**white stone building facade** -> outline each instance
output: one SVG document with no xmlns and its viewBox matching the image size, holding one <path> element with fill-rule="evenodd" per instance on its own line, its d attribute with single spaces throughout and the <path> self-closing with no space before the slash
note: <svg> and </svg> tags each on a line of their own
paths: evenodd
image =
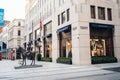
<svg viewBox="0 0 120 80">
<path fill-rule="evenodd" d="M 51 57 L 53 62 L 56 62 L 57 57 L 72 57 L 72 64 L 78 65 L 82 65 L 91 64 L 91 57 L 94 56 L 115 56 L 120 62 L 120 56 L 119 52 L 120 46 L 119 39 L 120 41 L 120 34 L 119 36 L 120 31 L 119 14 L 118 9 L 117 0 L 30 0 L 26 6 L 26 14 L 25 25 L 27 33 L 25 36 L 26 40 L 26 47 L 28 42 L 32 41 L 34 46 L 33 46 L 36 51 L 38 51 L 34 41 L 39 38 L 41 39 L 42 43 L 41 42 L 42 47 L 40 48 L 42 56 L 43 57 Z M 40 26 L 40 19 L 42 22 L 42 29 L 41 32 L 39 28 Z M 68 53 L 72 53 L 72 55 L 70 54 Z"/>
<path fill-rule="evenodd" d="M 23 40 L 23 34 L 24 36 L 23 31 L 24 27 L 25 23 L 24 24 L 24 19 L 14 19 L 11 23 L 9 28 L 8 31 L 8 47 L 9 51 L 14 50 L 15 52 L 15 57 L 19 56 L 21 55 L 17 55 L 16 52 L 17 48 L 20 46 L 22 46 Z"/>
</svg>

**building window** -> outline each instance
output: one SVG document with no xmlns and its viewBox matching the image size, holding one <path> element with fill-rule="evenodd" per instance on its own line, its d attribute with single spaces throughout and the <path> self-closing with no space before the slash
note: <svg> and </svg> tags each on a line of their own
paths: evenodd
<svg viewBox="0 0 120 80">
<path fill-rule="evenodd" d="M 62 24 L 64 23 L 66 18 L 65 17 L 65 12 L 63 12 L 61 16 L 61 17 L 62 22 L 61 20 Z"/>
<path fill-rule="evenodd" d="M 98 19 L 105 20 L 105 8 L 103 7 L 98 7 Z"/>
<path fill-rule="evenodd" d="M 21 24 L 22 23 L 18 22 L 18 26 L 21 26 Z"/>
<path fill-rule="evenodd" d="M 70 19 L 70 9 L 67 9 L 67 21 L 71 20 Z"/>
<path fill-rule="evenodd" d="M 91 14 L 91 18 L 95 19 L 96 18 L 95 11 L 95 6 L 90 6 Z"/>
<path fill-rule="evenodd" d="M 58 25 L 60 25 L 60 15 L 58 15 Z"/>
<path fill-rule="evenodd" d="M 112 12 L 111 8 L 108 8 L 107 10 L 108 20 L 112 21 L 110 20 L 112 20 Z"/>
<path fill-rule="evenodd" d="M 21 35 L 21 31 L 19 29 L 18 31 L 18 36 L 20 36 Z"/>
<path fill-rule="evenodd" d="M 70 31 L 66 33 L 64 32 L 62 32 L 62 36 L 59 35 L 59 39 L 60 37 L 59 41 L 59 45 L 60 49 L 59 47 L 60 55 L 59 53 L 60 57 L 64 57 L 68 58 L 68 57 L 72 58 L 72 52 L 71 54 L 72 49 L 72 45 L 71 41 L 72 43 L 71 38 L 71 32 Z"/>
<path fill-rule="evenodd" d="M 52 21 L 48 22 L 46 25 L 45 23 L 44 30 L 44 35 L 52 33 Z"/>
</svg>

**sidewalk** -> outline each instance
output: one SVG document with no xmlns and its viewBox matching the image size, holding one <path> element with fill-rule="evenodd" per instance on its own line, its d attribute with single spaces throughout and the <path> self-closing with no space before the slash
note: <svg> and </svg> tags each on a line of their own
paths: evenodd
<svg viewBox="0 0 120 80">
<path fill-rule="evenodd" d="M 39 65 L 43 65 L 43 67 L 36 68 L 20 69 L 14 69 L 15 66 L 19 66 L 18 61 L 19 60 L 14 61 L 2 60 L 4 61 L 0 61 L 0 76 L 0 80 L 10 80 L 10 79 L 15 80 L 44 80 L 42 79 L 47 80 L 65 80 L 78 77 L 84 77 L 91 76 L 100 75 L 111 74 L 115 73 L 114 71 L 104 70 L 103 69 L 103 68 L 107 68 L 120 67 L 120 63 L 114 63 L 104 64 L 88 65 L 85 66 L 71 65 L 60 64 L 48 62 L 37 62 L 36 60 L 36 64 Z M 30 61 L 27 61 L 27 64 L 30 64 Z M 2 78 L 4 77 L 4 79 L 1 79 Z M 9 79 L 7 79 L 8 77 Z"/>
</svg>

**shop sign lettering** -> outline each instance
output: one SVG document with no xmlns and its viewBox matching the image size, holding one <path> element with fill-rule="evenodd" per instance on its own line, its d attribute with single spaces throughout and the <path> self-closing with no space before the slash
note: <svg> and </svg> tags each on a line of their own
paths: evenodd
<svg viewBox="0 0 120 80">
<path fill-rule="evenodd" d="M 88 27 L 82 26 L 79 27 L 82 29 L 88 29 Z"/>
</svg>

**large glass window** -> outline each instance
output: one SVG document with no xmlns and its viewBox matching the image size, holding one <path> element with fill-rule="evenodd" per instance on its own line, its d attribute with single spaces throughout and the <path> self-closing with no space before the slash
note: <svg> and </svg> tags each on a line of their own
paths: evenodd
<svg viewBox="0 0 120 80">
<path fill-rule="evenodd" d="M 48 23 L 44 25 L 44 57 L 48 57 L 52 58 L 52 21 L 48 22 Z M 46 37 L 45 38 L 45 36 L 46 36 Z"/>
<path fill-rule="evenodd" d="M 60 55 L 58 56 L 63 57 L 69 58 L 67 57 L 72 58 L 72 45 L 71 41 L 72 43 L 71 36 L 71 29 L 67 30 L 64 31 L 59 33 L 59 49 Z M 69 26 L 69 28 L 70 28 L 70 27 Z"/>
<path fill-rule="evenodd" d="M 98 28 L 90 27 L 90 44 L 91 56 L 114 56 L 114 52 L 113 41 L 113 29 L 107 28 Z"/>
<path fill-rule="evenodd" d="M 72 58 L 72 51 L 70 50 L 72 50 L 71 37 L 71 33 L 70 32 L 68 33 L 62 33 L 62 39 L 60 41 L 60 57 L 67 57 L 65 58 L 69 57 Z"/>
<path fill-rule="evenodd" d="M 44 57 L 48 57 L 52 58 L 52 38 L 45 38 L 44 43 Z"/>
</svg>

